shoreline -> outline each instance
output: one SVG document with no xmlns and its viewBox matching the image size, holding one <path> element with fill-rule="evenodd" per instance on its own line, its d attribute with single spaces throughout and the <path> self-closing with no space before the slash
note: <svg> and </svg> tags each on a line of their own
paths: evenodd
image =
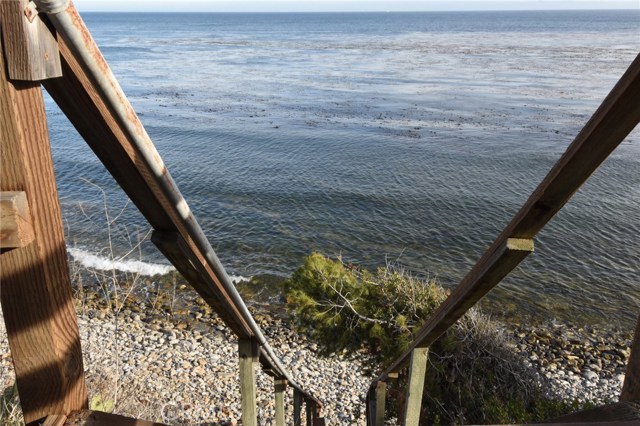
<svg viewBox="0 0 640 426">
<path fill-rule="evenodd" d="M 195 424 L 220 425 L 234 425 L 240 421 L 240 401 L 236 338 L 199 298 L 195 297 L 188 310 L 174 304 L 175 300 L 163 300 L 155 307 L 148 306 L 144 300 L 133 298 L 119 308 L 118 314 L 114 316 L 114 307 L 94 292 L 76 292 L 76 303 L 88 388 L 92 403 L 104 408 L 115 401 L 117 413 L 179 425 Z M 631 332 L 582 327 L 550 322 L 544 325 L 509 324 L 498 319 L 498 324 L 513 342 L 513 349 L 523 355 L 526 364 L 536 370 L 541 382 L 547 382 L 549 395 L 562 399 L 599 404 L 616 401 L 622 386 L 626 360 L 630 355 Z M 371 379 L 363 374 L 364 369 L 361 360 L 337 355 L 325 358 L 317 356 L 317 346 L 303 335 L 296 334 L 279 311 L 264 312 L 259 305 L 250 307 L 274 350 L 298 382 L 325 403 L 324 415 L 331 424 L 366 425 L 363 399 Z M 272 379 L 258 369 L 258 414 L 265 419 L 273 419 L 274 412 Z M 14 381 L 3 319 L 0 311 L 0 389 L 12 386 Z M 292 402 L 292 392 L 288 391 L 287 401 Z M 286 413 L 290 422 L 291 409 Z"/>
<path fill-rule="evenodd" d="M 147 286 L 152 286 L 170 281 L 178 281 L 182 284 L 187 284 L 171 265 L 137 260 L 112 260 L 92 254 L 87 251 L 73 248 L 68 250 L 76 277 L 82 275 L 81 279 L 92 283 L 88 285 L 98 292 L 102 280 L 109 276 L 116 276 L 118 282 L 127 282 L 133 280 L 144 281 Z M 586 314 L 583 312 L 578 315 L 568 307 L 548 307 L 557 314 L 553 317 L 544 316 L 539 310 L 527 308 L 528 302 L 515 303 L 512 295 L 503 301 L 504 294 L 495 291 L 488 294 L 478 305 L 483 311 L 505 323 L 528 323 L 538 326 L 543 326 L 548 323 L 560 322 L 578 328 L 584 325 L 615 329 L 626 327 L 635 327 L 635 320 L 628 322 L 617 321 L 612 323 L 601 313 Z M 230 274 L 231 279 L 248 305 L 264 306 L 275 302 L 284 306 L 283 283 L 294 271 L 287 275 L 268 273 L 259 273 L 247 276 Z M 146 292 L 146 288 L 136 290 Z"/>
</svg>

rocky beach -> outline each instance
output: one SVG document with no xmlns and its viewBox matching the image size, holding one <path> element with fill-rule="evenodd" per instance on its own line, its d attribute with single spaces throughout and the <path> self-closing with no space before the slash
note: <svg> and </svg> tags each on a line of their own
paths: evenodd
<svg viewBox="0 0 640 426">
<path fill-rule="evenodd" d="M 123 414 L 179 425 L 232 425 L 240 423 L 240 399 L 236 337 L 203 305 L 185 316 L 178 312 L 174 315 L 150 314 L 135 304 L 122 306 L 117 313 L 98 304 L 78 301 L 79 325 L 83 347 L 84 361 L 92 408 L 110 410 Z M 505 325 L 505 333 L 512 334 L 514 349 L 522 354 L 525 362 L 538 371 L 540 380 L 547 381 L 549 393 L 563 399 L 598 404 L 616 401 L 622 387 L 626 362 L 630 354 L 631 331 L 618 331 L 574 326 L 551 322 L 543 326 Z M 274 349 L 296 380 L 324 403 L 324 414 L 329 425 L 365 425 L 363 397 L 371 379 L 363 374 L 362 360 L 338 356 L 320 358 L 316 345 L 303 336 L 292 331 L 287 321 L 273 315 L 258 312 L 255 316 Z M 258 370 L 258 411 L 260 425 L 272 425 L 274 420 L 273 379 Z M 0 387 L 5 390 L 15 383 L 4 323 L 0 319 Z M 289 390 L 286 404 L 291 404 L 293 393 Z M 290 420 L 293 411 L 289 408 L 286 413 Z"/>
<path fill-rule="evenodd" d="M 196 313 L 191 321 L 169 317 L 164 318 L 124 309 L 117 315 L 100 310 L 89 309 L 79 315 L 78 320 L 83 348 L 84 363 L 92 408 L 110 410 L 115 406 L 115 412 L 174 425 L 234 425 L 240 423 L 240 395 L 237 344 L 237 337 L 218 320 L 205 318 L 202 313 Z M 283 321 L 258 314 L 256 319 L 276 352 L 297 382 L 325 403 L 324 412 L 329 425 L 365 424 L 362 398 L 369 383 L 357 360 L 339 357 L 321 358 L 316 355 L 317 346 L 292 332 Z M 273 396 L 273 379 L 258 368 L 258 413 L 261 425 L 271 425 L 275 415 Z M 0 315 L 0 390 L 13 386 L 15 380 L 3 319 Z M 287 397 L 288 404 L 292 403 L 293 393 L 289 387 Z M 288 408 L 287 415 L 291 424 L 292 410 Z"/>
</svg>

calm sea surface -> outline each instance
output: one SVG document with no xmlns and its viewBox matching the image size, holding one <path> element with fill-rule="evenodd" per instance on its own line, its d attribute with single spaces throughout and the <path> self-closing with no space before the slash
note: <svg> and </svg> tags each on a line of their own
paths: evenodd
<svg viewBox="0 0 640 426">
<path fill-rule="evenodd" d="M 457 283 L 526 200 L 640 50 L 640 10 L 634 11 L 300 14 L 84 14 L 84 18 L 229 273 L 244 276 L 266 273 L 287 276 L 314 250 L 374 268 L 396 259 L 417 274 L 438 278 L 446 287 Z M 535 252 L 493 294 L 492 310 L 524 312 L 536 316 L 631 325 L 640 308 L 640 134 L 636 130 L 538 237 Z M 48 100 L 55 166 L 71 245 L 77 258 L 108 258 L 107 215 L 118 257 L 127 252 L 150 228 L 137 212 L 57 108 Z M 151 242 L 122 261 L 163 262 Z"/>
</svg>

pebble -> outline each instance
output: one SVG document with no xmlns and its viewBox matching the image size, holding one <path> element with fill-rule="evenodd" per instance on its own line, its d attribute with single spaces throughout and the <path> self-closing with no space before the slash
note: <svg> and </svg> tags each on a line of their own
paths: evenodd
<svg viewBox="0 0 640 426">
<path fill-rule="evenodd" d="M 237 340 L 226 328 L 219 325 L 210 326 L 208 334 L 194 331 L 171 321 L 157 320 L 147 323 L 129 315 L 119 315 L 116 328 L 113 315 L 107 314 L 102 321 L 95 314 L 78 316 L 88 390 L 90 395 L 100 394 L 110 399 L 116 398 L 116 413 L 174 425 L 205 424 L 213 426 L 224 425 L 237 425 L 241 416 Z M 325 404 L 323 411 L 328 424 L 365 426 L 365 413 L 360 395 L 364 395 L 371 379 L 365 376 L 359 360 L 340 357 L 320 358 L 307 339 L 291 331 L 281 319 L 270 320 L 263 330 L 274 350 L 295 380 Z M 257 385 L 259 424 L 271 425 L 275 416 L 273 379 L 257 368 Z M 2 316 L 0 311 L 0 391 L 13 384 L 15 380 Z M 293 424 L 292 409 L 287 409 L 286 424 Z M 292 404 L 293 395 L 290 389 L 287 396 L 287 403 Z M 346 401 L 341 400 L 343 395 L 355 395 Z"/>
<path fill-rule="evenodd" d="M 121 414 L 156 421 L 178 425 L 196 424 L 219 425 L 239 424 L 240 416 L 240 395 L 237 346 L 237 340 L 229 330 L 208 315 L 194 316 L 186 327 L 185 319 L 157 318 L 150 314 L 121 314 L 116 322 L 113 315 L 107 312 L 100 320 L 100 311 L 89 310 L 78 317 L 83 349 L 84 366 L 90 395 L 100 394 L 116 401 L 116 411 Z M 602 404 L 617 401 L 624 381 L 625 366 L 630 354 L 631 334 L 551 323 L 541 326 L 515 325 L 510 328 L 516 350 L 522 353 L 524 360 L 546 378 L 549 395 L 557 398 Z M 324 358 L 317 355 L 317 345 L 291 330 L 282 319 L 262 317 L 263 330 L 274 351 L 297 382 L 323 401 L 327 424 L 365 426 L 364 396 L 371 379 L 364 375 L 361 360 L 340 355 Z M 273 379 L 259 369 L 257 375 L 259 424 L 271 425 L 274 416 Z M 0 391 L 12 385 L 15 379 L 2 316 L 0 311 Z M 286 424 L 292 424 L 292 410 L 287 410 Z M 286 401 L 291 404 L 292 394 L 289 390 Z"/>
<path fill-rule="evenodd" d="M 516 349 L 525 355 L 530 361 L 533 367 L 544 374 L 548 382 L 547 388 L 550 396 L 566 400 L 571 400 L 583 403 L 588 401 L 598 405 L 617 402 L 623 385 L 627 359 L 630 355 L 631 337 L 630 332 L 597 329 L 593 327 L 579 327 L 557 322 L 550 322 L 541 326 L 515 325 L 512 331 Z"/>
</svg>

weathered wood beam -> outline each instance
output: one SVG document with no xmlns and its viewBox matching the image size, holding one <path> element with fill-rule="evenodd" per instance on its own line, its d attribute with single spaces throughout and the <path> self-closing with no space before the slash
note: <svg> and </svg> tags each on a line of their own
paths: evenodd
<svg viewBox="0 0 640 426">
<path fill-rule="evenodd" d="M 67 415 L 49 415 L 44 421 L 41 426 L 63 426 L 65 423 L 67 419 Z"/>
<path fill-rule="evenodd" d="M 379 381 L 376 386 L 375 393 L 375 420 L 374 425 L 379 426 L 384 426 L 385 422 L 386 398 L 386 382 Z"/>
<path fill-rule="evenodd" d="M 210 295 L 205 299 L 239 338 L 257 338 L 262 344 L 264 337 L 243 302 L 170 175 L 144 128 L 101 54 L 101 53 L 72 3 L 63 13 L 52 14 L 47 16 L 59 31 L 59 42 L 63 71 L 63 77 L 44 81 L 45 88 L 106 167 L 155 230 L 164 235 L 179 235 L 180 251 L 173 250 L 171 260 L 181 272 L 188 271 L 187 281 L 202 295 Z M 283 370 L 277 359 L 270 355 L 267 360 L 270 367 L 276 370 Z M 287 377 L 292 387 L 298 387 L 284 370 L 279 373 Z M 270 353 L 269 345 L 264 345 L 265 352 Z"/>
<path fill-rule="evenodd" d="M 510 238 L 533 238 L 569 200 L 637 125 L 640 120 L 640 55 L 639 54 L 580 132 L 561 157 L 500 236 L 499 240 Z"/>
<path fill-rule="evenodd" d="M 72 294 L 60 207 L 58 199 L 41 88 L 37 82 L 9 82 L 5 70 L 4 53 L 0 47 L 0 153 L 0 191 L 23 191 L 28 194 L 34 234 L 34 241 L 27 246 L 2 253 L 0 257 L 0 298 L 16 375 L 16 380 L 21 404 L 26 424 L 32 424 L 50 415 L 63 415 L 88 406 L 80 341 Z M 1 18 L 4 26 L 6 9 L 2 8 Z"/>
<path fill-rule="evenodd" d="M 631 354 L 628 361 L 625 376 L 625 378 L 620 398 L 621 401 L 633 401 L 640 400 L 640 318 L 639 316 L 635 331 L 634 339 L 631 348 Z"/>
<path fill-rule="evenodd" d="M 366 420 L 366 426 L 375 426 L 376 417 L 375 419 L 376 406 L 375 389 L 369 388 L 366 395 L 366 407 L 365 405 L 366 413 L 365 412 Z"/>
<path fill-rule="evenodd" d="M 280 378 L 274 378 L 275 402 L 275 426 L 284 426 L 285 422 L 285 404 L 284 402 L 287 385 L 287 380 Z"/>
<path fill-rule="evenodd" d="M 472 306 L 494 286 L 483 284 L 484 291 L 478 292 L 476 286 L 469 284 L 475 281 L 484 281 L 483 272 L 489 268 L 506 269 L 499 265 L 503 261 L 495 257 L 509 245 L 509 240 L 531 240 L 566 203 L 590 176 L 637 125 L 640 120 L 640 72 L 640 53 L 634 60 L 621 78 L 568 148 L 520 210 L 438 310 L 433 317 L 440 316 L 439 320 L 432 318 L 421 329 L 412 347 L 402 355 L 374 381 L 385 380 L 389 373 L 397 372 L 407 361 L 411 350 L 418 346 L 428 346 L 458 319 L 462 302 L 468 307 Z M 446 311 L 457 312 L 451 314 Z M 492 284 L 497 285 L 498 280 Z"/>
<path fill-rule="evenodd" d="M 313 407 L 314 411 L 313 416 L 313 426 L 325 426 L 326 422 L 325 423 L 325 419 L 322 414 L 322 408 L 318 403 L 314 401 Z"/>
<path fill-rule="evenodd" d="M 550 420 L 549 423 L 558 424 L 567 424 L 596 422 L 622 422 L 631 421 L 640 424 L 640 401 L 621 401 L 623 402 L 614 403 L 591 409 L 577 412 Z"/>
<path fill-rule="evenodd" d="M 419 347 L 428 347 L 434 342 L 466 312 L 471 307 L 496 285 L 529 254 L 533 251 L 533 241 L 528 239 L 517 239 L 509 238 L 493 252 L 490 256 L 486 256 L 478 263 L 474 267 L 427 321 L 418 333 L 410 349 L 406 352 L 377 379 L 384 382 L 388 377 L 390 373 L 397 373 L 410 357 L 414 348 Z"/>
<path fill-rule="evenodd" d="M 0 194 L 0 252 L 10 249 L 24 247 L 29 244 L 34 240 L 34 232 L 26 193 L 23 191 L 2 191 Z"/>
<path fill-rule="evenodd" d="M 428 348 L 424 347 L 413 348 L 411 353 L 409 367 L 409 373 L 406 400 L 402 421 L 402 426 L 419 426 L 423 392 L 428 360 Z"/>
<path fill-rule="evenodd" d="M 253 333 L 223 283 L 223 279 L 209 260 L 210 253 L 196 243 L 192 224 L 196 223 L 184 201 L 176 204 L 172 198 L 179 194 L 177 187 L 167 191 L 165 187 L 174 183 L 156 151 L 151 161 L 142 150 L 155 151 L 153 144 L 130 104 L 118 86 L 117 90 L 121 97 L 121 104 L 135 129 L 129 131 L 111 106 L 108 98 L 100 86 L 87 72 L 81 61 L 62 38 L 59 43 L 63 73 L 61 78 L 46 80 L 43 84 L 51 96 L 101 161 L 145 217 L 154 229 L 164 232 L 179 234 L 186 247 L 185 253 L 179 256 L 186 257 L 203 277 L 194 280 L 192 275 L 184 278 L 201 293 L 211 293 L 218 301 L 214 304 L 212 297 L 206 299 L 240 338 L 252 337 Z M 112 78 L 109 68 L 75 8 L 71 7 L 66 11 L 72 16 L 73 23 L 78 26 L 95 59 L 104 69 L 104 79 Z M 136 141 L 138 137 L 144 139 L 145 144 L 142 148 Z M 114 79 L 109 81 L 115 88 L 117 84 Z M 174 257 L 180 264 L 184 261 Z M 200 229 L 198 238 L 203 235 Z"/>
<path fill-rule="evenodd" d="M 294 398 L 293 405 L 294 405 L 293 412 L 293 418 L 294 426 L 301 426 L 302 421 L 301 419 L 303 399 L 303 393 L 296 389 L 294 389 L 294 393 L 293 398 Z"/>
<path fill-rule="evenodd" d="M 256 402 L 257 398 L 256 383 L 256 367 L 259 357 L 259 347 L 254 339 L 238 339 L 240 366 L 240 380 L 241 400 L 242 422 L 243 426 L 257 426 L 257 409 Z"/>
<path fill-rule="evenodd" d="M 313 401 L 309 399 L 305 399 L 306 403 L 306 426 L 313 426 L 313 411 L 314 413 Z"/>
<path fill-rule="evenodd" d="M 167 426 L 160 423 L 152 422 L 134 418 L 126 417 L 121 415 L 111 414 L 97 411 L 84 410 L 72 413 L 67 417 L 65 416 L 63 423 L 51 423 L 51 426 L 137 426 Z M 53 419 L 56 421 L 60 421 L 59 417 Z M 47 426 L 47 422 L 42 426 Z M 50 421 L 48 417 L 46 421 Z"/>
<path fill-rule="evenodd" d="M 54 32 L 37 14 L 33 5 L 27 0 L 2 0 L 0 4 L 0 14 L 2 21 L 0 26 L 2 33 L 1 39 L 3 44 L 10 80 L 35 81 L 58 77 L 62 75 L 59 53 Z"/>
<path fill-rule="evenodd" d="M 153 231 L 151 240 L 163 254 L 192 286 L 209 306 L 211 306 L 225 323 L 238 335 L 244 338 L 250 337 L 243 326 L 234 315 L 232 310 L 226 305 L 221 302 L 225 296 L 218 291 L 219 289 L 205 268 L 200 262 L 182 236 L 176 232 L 165 232 Z"/>
</svg>

